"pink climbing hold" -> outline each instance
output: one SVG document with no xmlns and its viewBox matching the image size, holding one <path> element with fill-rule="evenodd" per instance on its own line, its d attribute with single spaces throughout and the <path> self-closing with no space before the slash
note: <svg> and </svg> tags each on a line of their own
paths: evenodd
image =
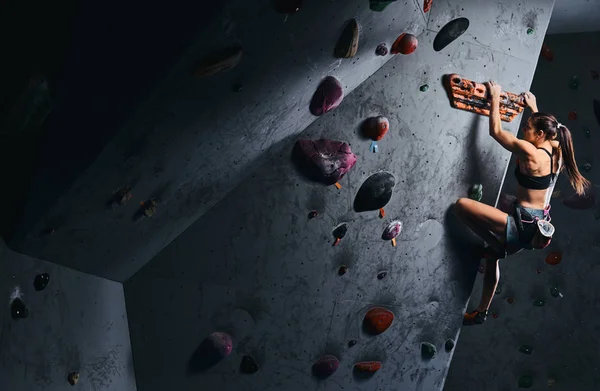
<svg viewBox="0 0 600 391">
<path fill-rule="evenodd" d="M 329 355 L 325 355 L 318 359 L 313 365 L 313 372 L 316 377 L 320 379 L 326 378 L 332 375 L 339 367 L 339 360 L 335 356 Z"/>
<path fill-rule="evenodd" d="M 223 358 L 227 357 L 231 353 L 233 344 L 231 336 L 229 334 L 222 332 L 214 332 L 207 338 L 212 344 L 214 348 L 219 354 Z"/>
<path fill-rule="evenodd" d="M 316 116 L 322 115 L 336 108 L 341 104 L 344 95 L 341 83 L 333 76 L 328 76 L 323 79 L 313 95 L 309 108 L 311 113 Z"/>
<path fill-rule="evenodd" d="M 311 179 L 330 185 L 334 184 L 340 180 L 356 163 L 356 155 L 353 154 L 348 144 L 341 141 L 336 141 L 324 139 L 314 140 L 299 140 L 294 144 L 293 157 L 294 161 L 303 172 Z"/>
</svg>

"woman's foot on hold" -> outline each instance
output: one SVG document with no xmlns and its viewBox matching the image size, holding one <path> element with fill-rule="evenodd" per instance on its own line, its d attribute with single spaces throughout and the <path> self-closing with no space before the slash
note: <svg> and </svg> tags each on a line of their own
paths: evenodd
<svg viewBox="0 0 600 391">
<path fill-rule="evenodd" d="M 483 324 L 486 320 L 488 314 L 487 310 L 481 312 L 477 310 L 475 310 L 465 314 L 463 318 L 463 325 L 467 326 L 474 325 Z"/>
</svg>

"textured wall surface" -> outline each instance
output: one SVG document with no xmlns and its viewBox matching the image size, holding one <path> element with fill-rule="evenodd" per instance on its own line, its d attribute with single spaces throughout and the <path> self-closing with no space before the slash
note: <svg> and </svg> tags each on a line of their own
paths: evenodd
<svg viewBox="0 0 600 391">
<path fill-rule="evenodd" d="M 556 0 L 547 32 L 549 34 L 562 34 L 569 33 L 592 32 L 600 30 L 600 0 Z"/>
<path fill-rule="evenodd" d="M 451 108 L 441 82 L 442 75 L 455 72 L 476 80 L 495 79 L 508 90 L 519 93 L 529 88 L 553 1 L 537 1 L 510 8 L 500 5 L 491 7 L 475 2 L 433 2 L 427 31 L 419 36 L 419 49 L 410 56 L 397 55 L 347 97 L 339 108 L 319 119 L 301 133 L 286 138 L 265 150 L 252 173 L 124 285 L 138 386 L 142 390 L 182 389 L 259 390 L 398 390 L 441 390 L 452 353 L 443 350 L 447 338 L 456 338 L 478 266 L 470 254 L 468 238 L 448 208 L 474 181 L 484 184 L 484 202 L 494 204 L 510 154 L 496 146 L 488 135 L 487 118 Z M 308 182 L 294 168 L 290 161 L 292 146 L 297 139 L 322 137 L 349 141 L 359 161 L 341 181 L 342 189 Z M 358 188 L 368 176 L 383 169 L 396 176 L 395 192 L 382 220 L 376 212 L 354 213 L 352 205 Z M 201 374 L 194 365 L 195 350 L 209 333 L 220 330 L 233 335 L 233 354 Z M 388 306 L 397 316 L 389 331 L 372 338 L 361 331 L 362 316 L 371 306 Z M 471 20 L 470 31 L 442 52 L 434 52 L 431 40 L 447 21 L 463 15 Z M 369 116 L 383 114 L 390 120 L 390 129 L 375 154 L 369 151 L 370 142 L 359 135 L 360 124 Z M 334 354 L 342 361 L 339 370 L 324 382 L 311 377 L 311 363 L 324 354 Z M 359 360 L 382 360 L 383 368 L 366 383 L 353 377 L 352 365 Z M 381 240 L 382 229 L 394 218 L 405 225 L 396 248 Z M 240 361 L 245 353 L 254 356 L 262 369 L 254 375 L 239 374 Z M 341 222 L 349 222 L 348 235 L 334 248 L 331 230 Z M 439 354 L 431 361 L 421 359 L 420 344 L 426 340 L 436 345 Z M 534 18 L 538 35 L 526 36 L 526 29 Z M 339 277 L 338 267 L 347 264 L 349 272 Z M 516 133 L 519 119 L 505 126 Z M 320 215 L 309 221 L 307 214 L 316 209 Z M 383 280 L 376 279 L 379 271 L 389 271 Z M 431 86 L 426 93 L 418 90 L 425 82 Z M 358 341 L 354 347 L 347 346 L 351 339 Z"/>
<path fill-rule="evenodd" d="M 551 245 L 546 250 L 523 252 L 501 262 L 501 293 L 495 297 L 490 311 L 499 315 L 497 319 L 490 318 L 486 325 L 462 329 L 459 343 L 450 368 L 445 390 L 478 390 L 500 391 L 516 389 L 518 376 L 533 375 L 535 389 L 547 389 L 549 379 L 556 382 L 553 389 L 590 391 L 597 390 L 600 379 L 596 357 L 599 346 L 596 336 L 600 321 L 596 315 L 600 291 L 597 283 L 599 279 L 600 237 L 598 208 L 580 211 L 567 208 L 561 201 L 574 193 L 563 173 L 556 187 L 561 193 L 552 199 L 551 216 L 557 230 Z M 597 151 L 600 146 L 600 123 L 594 115 L 593 100 L 600 99 L 600 81 L 592 78 L 590 70 L 600 71 L 600 33 L 549 35 L 545 41 L 554 52 L 554 62 L 548 62 L 540 57 L 531 90 L 537 96 L 539 109 L 553 114 L 572 131 L 578 164 L 592 163 L 592 170 L 583 174 L 596 185 L 600 180 L 597 165 Z M 515 163 L 512 159 L 502 192 L 515 195 L 516 181 L 512 173 Z M 548 253 L 561 250 L 564 260 L 557 266 L 548 265 L 544 261 Z M 472 298 L 475 303 L 479 301 L 481 280 L 477 279 Z M 517 351 L 521 345 L 530 345 L 533 349 L 533 355 L 525 355 Z M 575 90 L 568 88 L 572 76 L 579 76 L 580 86 Z M 558 286 L 564 296 L 560 298 L 551 297 L 550 288 Z M 538 298 L 546 301 L 545 307 L 533 307 L 532 302 Z M 568 120 L 569 111 L 577 111 L 577 120 Z M 586 136 L 585 128 L 590 129 L 591 137 Z M 506 300 L 514 297 L 514 305 Z"/>
<path fill-rule="evenodd" d="M 370 11 L 368 0 L 345 1 L 343 6 L 338 2 L 306 1 L 300 12 L 287 17 L 274 11 L 269 0 L 255 2 L 227 1 L 205 26 L 204 30 L 152 97 L 142 104 L 89 168 L 45 211 L 47 197 L 43 183 L 52 183 L 52 177 L 40 174 L 40 186 L 32 192 L 20 230 L 9 244 L 21 252 L 103 277 L 123 281 L 134 273 L 241 181 L 253 167 L 253 162 L 272 145 L 302 130 L 316 119 L 308 110 L 308 103 L 320 80 L 327 75 L 335 75 L 343 84 L 346 94 L 351 91 L 391 58 L 374 56 L 378 43 L 385 42 L 390 46 L 397 36 L 404 32 L 419 34 L 425 29 L 425 17 L 419 0 L 396 1 L 382 13 Z M 207 52 L 237 43 L 244 47 L 245 53 L 237 69 L 210 78 L 196 79 L 190 75 L 190 68 Z M 355 16 L 362 27 L 357 56 L 340 61 L 333 56 L 333 49 L 347 21 Z M 134 197 L 128 205 L 112 210 L 105 205 L 114 192 L 125 186 L 132 186 Z M 136 219 L 139 203 L 155 197 L 160 205 L 153 219 Z M 49 226 L 56 230 L 52 237 L 42 234 Z M 243 90 L 236 94 L 231 88 L 239 82 Z"/>
<path fill-rule="evenodd" d="M 67 379 L 68 373 L 76 371 L 80 373 L 80 379 L 75 389 L 101 391 L 130 391 L 136 389 L 123 289 L 121 284 L 71 270 L 11 251 L 0 239 L 0 292 L 4 305 L 0 317 L 0 390 L 54 391 L 70 389 Z M 11 317 L 10 303 L 17 294 L 27 306 L 29 314 L 27 318 L 15 320 Z M 38 291 L 33 286 L 35 275 L 47 272 L 51 279 L 44 290 Z"/>
</svg>

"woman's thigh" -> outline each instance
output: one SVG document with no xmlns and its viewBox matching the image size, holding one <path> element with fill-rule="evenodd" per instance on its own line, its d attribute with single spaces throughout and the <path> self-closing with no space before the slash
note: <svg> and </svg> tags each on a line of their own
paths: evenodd
<svg viewBox="0 0 600 391">
<path fill-rule="evenodd" d="M 457 212 L 464 217 L 469 219 L 476 224 L 501 237 L 505 237 L 508 214 L 496 208 L 468 198 L 460 198 L 456 203 Z"/>
</svg>

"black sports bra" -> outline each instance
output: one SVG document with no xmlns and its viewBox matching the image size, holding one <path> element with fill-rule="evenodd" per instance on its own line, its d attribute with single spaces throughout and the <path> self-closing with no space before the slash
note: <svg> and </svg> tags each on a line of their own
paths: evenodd
<svg viewBox="0 0 600 391">
<path fill-rule="evenodd" d="M 526 175 L 521 172 L 518 160 L 515 169 L 515 175 L 518 182 L 521 186 L 528 189 L 537 190 L 541 190 L 548 189 L 551 185 L 555 177 L 555 173 L 553 171 L 553 154 L 554 150 L 552 150 L 552 153 L 548 152 L 545 148 L 537 148 L 543 150 L 547 153 L 550 158 L 551 168 L 551 173 L 547 175 L 543 176 L 530 176 Z"/>
</svg>

